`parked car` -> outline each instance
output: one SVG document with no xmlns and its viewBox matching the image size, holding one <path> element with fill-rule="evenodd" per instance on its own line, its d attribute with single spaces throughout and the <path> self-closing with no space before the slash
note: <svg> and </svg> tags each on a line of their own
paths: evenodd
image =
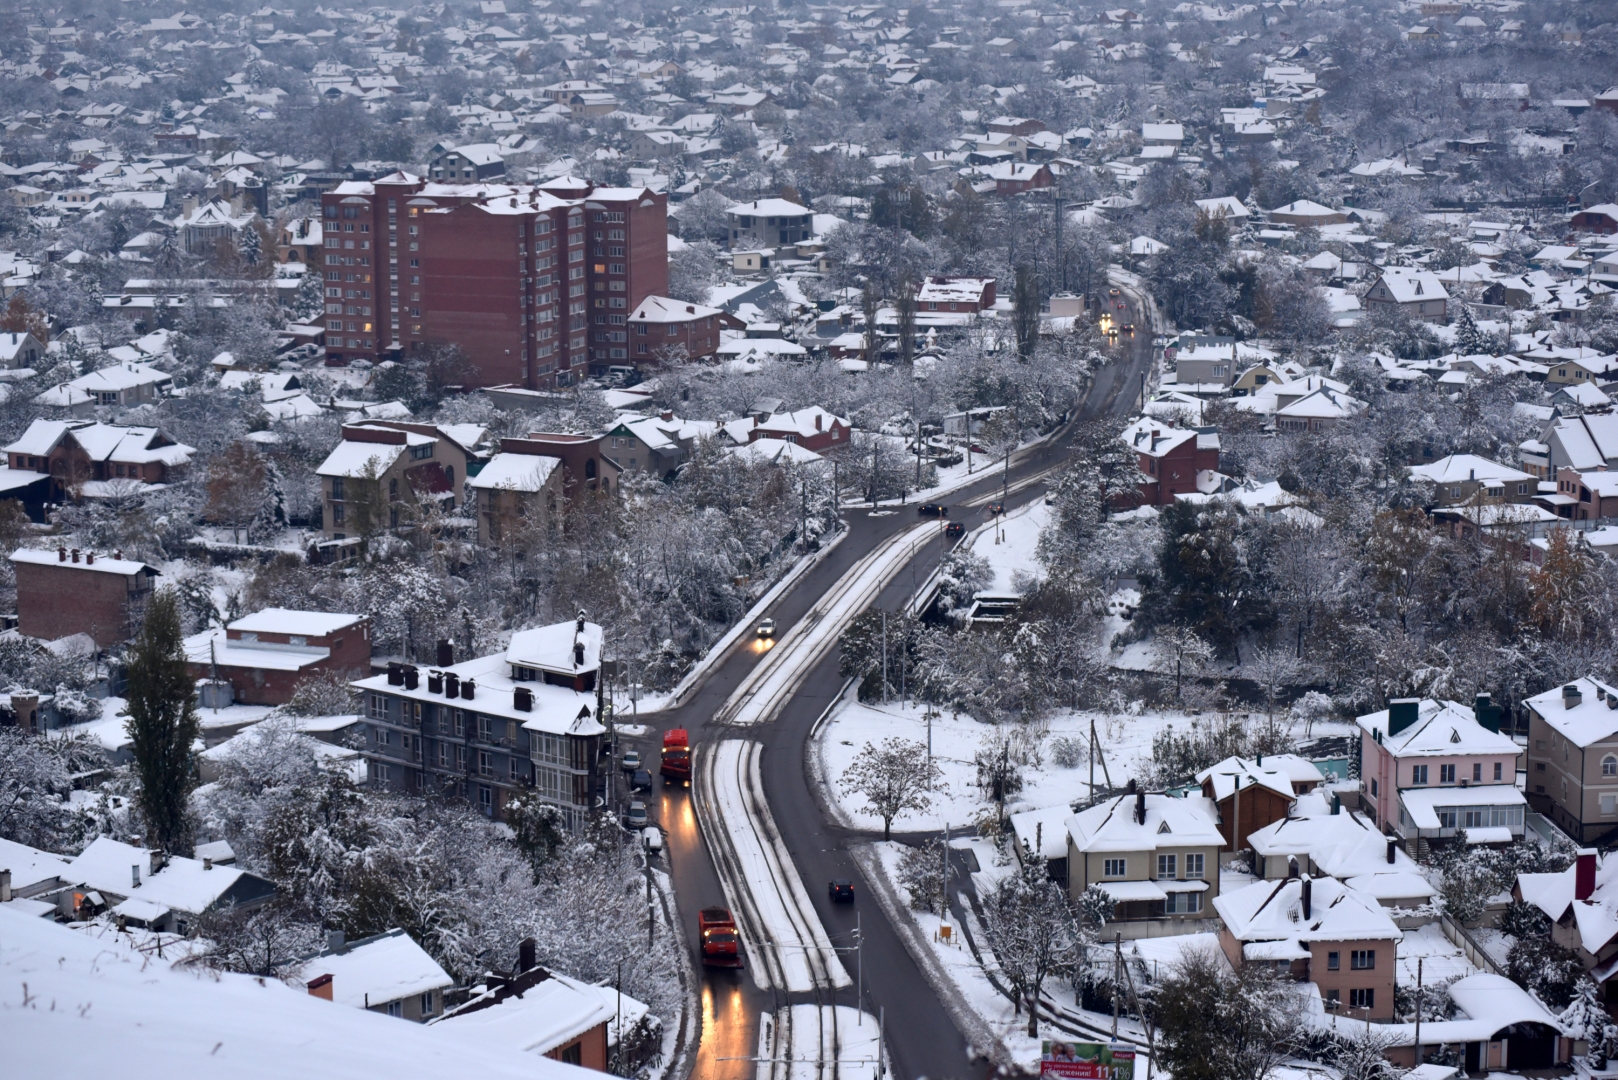
<svg viewBox="0 0 1618 1080">
<path fill-rule="evenodd" d="M 621 767 L 624 771 L 632 773 L 641 768 L 641 761 L 640 756 L 637 750 L 632 749 L 627 751 L 622 755 L 621 762 Z"/>
<path fill-rule="evenodd" d="M 652 791 L 653 783 L 651 773 L 645 769 L 637 769 L 631 775 L 630 787 L 636 791 Z"/>
<path fill-rule="evenodd" d="M 633 800 L 628 803 L 624 816 L 624 824 L 627 829 L 638 831 L 648 827 L 648 818 L 645 803 L 640 800 Z"/>
<path fill-rule="evenodd" d="M 765 618 L 758 623 L 756 630 L 756 636 L 761 639 L 774 638 L 776 631 L 776 624 L 774 618 Z"/>
<path fill-rule="evenodd" d="M 661 851 L 663 847 L 663 837 L 660 829 L 654 825 L 649 825 L 642 830 L 643 845 L 649 853 L 656 853 Z"/>
<path fill-rule="evenodd" d="M 853 883 L 846 879 L 832 879 L 829 884 L 829 896 L 832 903 L 853 903 L 855 899 L 855 893 Z"/>
<path fill-rule="evenodd" d="M 918 514 L 922 517 L 943 518 L 948 516 L 948 507 L 944 505 L 935 503 L 924 503 L 918 509 Z"/>
<path fill-rule="evenodd" d="M 945 532 L 946 537 L 950 539 L 955 539 L 964 536 L 965 530 L 964 524 L 959 522 L 952 522 L 946 525 Z"/>
</svg>

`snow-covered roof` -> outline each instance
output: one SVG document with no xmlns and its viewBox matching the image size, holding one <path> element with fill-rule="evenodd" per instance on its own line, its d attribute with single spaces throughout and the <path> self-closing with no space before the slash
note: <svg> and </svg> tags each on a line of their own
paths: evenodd
<svg viewBox="0 0 1618 1080">
<path fill-rule="evenodd" d="M 821 455 L 795 442 L 772 438 L 760 438 L 753 441 L 728 448 L 728 454 L 757 462 L 807 464 L 824 460 Z"/>
<path fill-rule="evenodd" d="M 784 199 L 776 198 L 768 198 L 730 206 L 725 212 L 730 215 L 759 217 L 802 216 L 812 214 L 809 209 Z"/>
<path fill-rule="evenodd" d="M 647 296 L 630 316 L 630 323 L 655 323 L 659 324 L 682 323 L 724 314 L 720 309 L 674 300 L 666 297 Z"/>
<path fill-rule="evenodd" d="M 0 837 L 0 869 L 9 869 L 12 875 L 11 884 L 14 892 L 22 893 L 37 885 L 65 875 L 71 861 L 66 857 L 43 851 Z"/>
<path fill-rule="evenodd" d="M 1146 821 L 1142 823 L 1136 820 L 1137 797 L 1125 794 L 1070 816 L 1065 823 L 1074 846 L 1079 852 L 1123 852 L 1152 851 L 1161 845 L 1182 848 L 1204 846 L 1223 847 L 1224 839 L 1215 826 L 1217 812 L 1212 801 L 1200 796 L 1181 798 L 1155 794 L 1145 794 Z"/>
<path fill-rule="evenodd" d="M 1396 734 L 1388 731 L 1390 710 L 1383 710 L 1358 717 L 1355 721 L 1369 739 L 1380 732 L 1382 745 L 1396 758 L 1428 756 L 1450 756 L 1484 754 L 1515 756 L 1521 750 L 1513 740 L 1478 723 L 1471 709 L 1456 702 L 1426 698 L 1418 703 L 1416 721 Z"/>
<path fill-rule="evenodd" d="M 12 553 L 11 560 L 15 563 L 26 563 L 38 565 L 59 565 L 76 569 L 127 576 L 145 572 L 153 574 L 159 573 L 143 562 L 97 555 L 93 562 L 86 561 L 81 554 L 80 562 L 65 561 L 60 558 L 59 549 L 22 548 Z"/>
<path fill-rule="evenodd" d="M 315 646 L 299 646 L 245 643 L 238 639 L 230 639 L 222 628 L 212 628 L 184 638 L 183 645 L 188 661 L 198 664 L 215 663 L 223 667 L 273 671 L 297 672 L 330 656 L 330 648 Z"/>
<path fill-rule="evenodd" d="M 608 1025 L 609 1045 L 615 1040 L 614 1027 L 622 1007 L 626 1030 L 631 1019 L 645 1015 L 649 1007 L 626 995 L 621 1000 L 611 987 L 596 986 L 552 972 L 534 985 L 485 1007 L 476 997 L 460 1008 L 430 1023 L 427 1030 L 450 1044 L 507 1049 L 538 1056 L 564 1045 L 600 1024 Z"/>
<path fill-rule="evenodd" d="M 1272 215 L 1285 215 L 1299 217 L 1314 217 L 1341 216 L 1342 212 L 1310 200 L 1299 200 L 1273 209 L 1267 212 Z"/>
<path fill-rule="evenodd" d="M 137 897 L 176 911 L 196 914 L 209 910 L 245 873 L 233 867 L 206 867 L 203 861 L 175 856 L 167 856 L 167 863 L 155 873 L 151 871 L 152 853 L 101 835 L 82 853 L 73 859 L 66 876 L 92 888 L 124 898 Z M 134 885 L 132 867 L 139 867 L 140 885 Z"/>
<path fill-rule="evenodd" d="M 316 471 L 318 475 L 351 478 L 374 478 L 386 472 L 406 450 L 405 444 L 377 443 L 342 440 L 331 452 Z"/>
<path fill-rule="evenodd" d="M 94 1002 L 94 1008 L 41 1008 L 30 1013 L 26 1023 L 6 1023 L 6 1066 L 17 1075 L 117 1075 L 142 1080 L 178 1074 L 251 1080 L 440 1080 L 443 1076 L 473 1072 L 484 1080 L 571 1080 L 586 1075 L 576 1067 L 500 1048 L 441 1039 L 433 1030 L 370 1012 L 340 1008 L 275 980 L 224 972 L 203 978 L 125 944 L 126 935 L 94 936 L 0 906 L 0 978 L 14 985 L 25 981 L 42 1002 Z"/>
<path fill-rule="evenodd" d="M 1162 457 L 1190 440 L 1197 439 L 1197 430 L 1176 428 L 1160 420 L 1147 417 L 1136 421 L 1125 428 L 1119 437 L 1131 450 L 1152 457 Z"/>
<path fill-rule="evenodd" d="M 1563 686 L 1529 698 L 1526 703 L 1541 719 L 1574 745 L 1585 748 L 1618 734 L 1618 689 L 1590 677 L 1584 677 L 1564 685 L 1578 688 L 1578 698 L 1564 694 Z"/>
<path fill-rule="evenodd" d="M 1212 781 L 1215 801 L 1223 801 L 1235 792 L 1238 778 L 1243 789 L 1255 786 L 1262 786 L 1288 799 L 1294 796 L 1291 777 L 1272 766 L 1268 768 L 1256 761 L 1233 756 L 1225 759 L 1197 773 L 1194 780 L 1201 785 Z M 1315 778 L 1317 783 L 1322 779 L 1317 772 Z"/>
<path fill-rule="evenodd" d="M 1534 1023 L 1559 1033 L 1564 1032 L 1560 1022 L 1526 991 L 1506 977 L 1488 972 L 1464 977 L 1449 985 L 1450 998 L 1463 1016 L 1452 1020 L 1423 1020 L 1418 1027 L 1422 1045 L 1450 1045 L 1493 1041 L 1513 1025 Z M 1376 1024 L 1379 1039 L 1388 1047 L 1414 1046 L 1419 1032 L 1415 1023 Z M 1348 1036 L 1363 1030 L 1364 1019 L 1341 1013 L 1326 1017 L 1326 1023 Z"/>
<path fill-rule="evenodd" d="M 1310 878 L 1310 909 L 1307 917 L 1303 911 L 1304 878 L 1285 878 L 1274 882 L 1262 881 L 1219 895 L 1212 900 L 1215 908 L 1235 938 L 1244 942 L 1287 940 L 1301 942 L 1324 941 L 1400 941 L 1403 935 L 1380 904 L 1332 877 Z"/>
<path fill-rule="evenodd" d="M 365 616 L 357 614 L 321 612 L 273 607 L 264 609 L 236 620 L 229 624 L 228 629 L 242 632 L 280 634 L 314 637 L 326 636 L 351 627 L 364 620 Z"/>
<path fill-rule="evenodd" d="M 1037 837 L 1041 845 L 1040 856 L 1046 859 L 1066 858 L 1068 833 L 1063 823 L 1072 813 L 1070 806 L 1064 803 L 1049 807 L 1022 811 L 1009 816 L 1010 825 L 1021 850 L 1032 852 Z"/>
<path fill-rule="evenodd" d="M 1421 271 L 1398 267 L 1387 267 L 1381 274 L 1380 281 L 1385 285 L 1395 302 L 1403 304 L 1416 302 L 1448 299 L 1448 292 L 1438 275 L 1429 271 Z"/>
<path fill-rule="evenodd" d="M 550 477 L 561 464 L 561 459 L 553 456 L 515 453 L 499 453 L 494 456 L 470 482 L 471 488 L 481 490 L 507 490 L 531 493 L 541 491 Z"/>
<path fill-rule="evenodd" d="M 382 934 L 346 945 L 337 952 L 327 951 L 310 958 L 303 964 L 302 977 L 306 983 L 324 975 L 332 975 L 332 1002 L 357 1008 L 366 1008 L 449 987 L 454 982 L 420 945 L 401 929 L 393 929 Z"/>
<path fill-rule="evenodd" d="M 1443 827 L 1436 811 L 1440 807 L 1497 807 L 1526 806 L 1525 795 L 1512 783 L 1486 784 L 1466 787 L 1450 786 L 1431 788 L 1400 788 L 1399 793 L 1400 803 L 1417 829 L 1437 830 Z"/>
<path fill-rule="evenodd" d="M 1474 454 L 1452 454 L 1426 465 L 1410 467 L 1409 473 L 1412 478 L 1428 480 L 1440 484 L 1477 480 L 1489 483 L 1523 482 L 1537 479 L 1522 471 Z"/>
</svg>

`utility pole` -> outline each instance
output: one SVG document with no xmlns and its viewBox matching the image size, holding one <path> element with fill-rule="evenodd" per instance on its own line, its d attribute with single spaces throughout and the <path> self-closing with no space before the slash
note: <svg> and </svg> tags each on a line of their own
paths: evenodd
<svg viewBox="0 0 1618 1080">
<path fill-rule="evenodd" d="M 652 894 L 652 875 L 649 853 L 645 852 L 643 839 L 643 855 L 646 874 L 647 901 L 648 907 L 648 952 L 652 952 L 655 942 L 655 921 Z"/>
<path fill-rule="evenodd" d="M 888 657 L 887 634 L 887 613 L 884 609 L 881 613 L 882 680 L 882 701 L 885 706 L 888 702 Z"/>
<path fill-rule="evenodd" d="M 1114 977 L 1112 989 L 1112 998 L 1113 1010 L 1111 1032 L 1111 1040 L 1116 1044 L 1118 1032 L 1118 1025 L 1122 984 L 1121 931 L 1115 931 L 1115 950 Z"/>
<path fill-rule="evenodd" d="M 1415 1063 L 1418 1068 L 1422 1063 L 1421 1027 L 1423 988 L 1423 958 L 1418 956 L 1418 977 L 1416 995 L 1416 1011 L 1414 1033 L 1415 1057 Z"/>
<path fill-rule="evenodd" d="M 855 937 L 857 972 L 857 1005 L 858 1015 L 857 1026 L 863 1026 L 863 940 L 860 914 L 857 909 Z"/>
<path fill-rule="evenodd" d="M 807 482 L 805 478 L 801 484 L 800 545 L 804 552 L 808 552 L 807 519 Z"/>
</svg>

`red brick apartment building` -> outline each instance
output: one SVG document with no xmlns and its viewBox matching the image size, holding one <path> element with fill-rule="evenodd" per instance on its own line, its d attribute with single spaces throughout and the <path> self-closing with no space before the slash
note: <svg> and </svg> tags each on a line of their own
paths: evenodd
<svg viewBox="0 0 1618 1080">
<path fill-rule="evenodd" d="M 63 548 L 54 551 L 24 547 L 11 555 L 16 577 L 18 630 L 25 635 L 50 641 L 79 633 L 89 634 L 100 647 L 112 647 L 137 633 L 158 571 L 141 562 L 123 559 L 120 553 L 107 554 Z"/>
<path fill-rule="evenodd" d="M 231 684 L 235 702 L 273 706 L 287 703 L 299 681 L 316 673 L 333 672 L 347 679 L 369 676 L 371 651 L 368 618 L 363 615 L 268 608 L 233 622 L 223 629 L 207 630 L 185 639 L 189 673 L 198 680 L 211 678 L 216 669 L 220 678 Z"/>
<path fill-rule="evenodd" d="M 1217 431 L 1213 429 L 1179 429 L 1150 418 L 1141 418 L 1125 429 L 1119 438 L 1136 453 L 1140 474 L 1137 479 L 1140 504 L 1167 505 L 1173 503 L 1177 495 L 1198 492 L 1199 475 L 1218 471 L 1220 446 Z"/>
<path fill-rule="evenodd" d="M 629 360 L 628 317 L 645 297 L 667 291 L 667 197 L 647 189 L 600 188 L 577 178 L 560 178 L 543 185 L 437 184 L 400 172 L 373 182 L 347 182 L 322 196 L 325 246 L 327 362 L 334 365 L 423 353 L 433 345 L 459 345 L 476 370 L 475 383 L 545 390 Z"/>
</svg>

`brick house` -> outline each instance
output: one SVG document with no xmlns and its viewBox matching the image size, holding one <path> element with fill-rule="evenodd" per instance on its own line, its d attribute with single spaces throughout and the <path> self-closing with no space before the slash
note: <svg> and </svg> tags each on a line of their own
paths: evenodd
<svg viewBox="0 0 1618 1080">
<path fill-rule="evenodd" d="M 1182 798 L 1132 791 L 1095 805 L 1066 819 L 1068 891 L 1076 901 L 1092 883 L 1110 894 L 1116 903 L 1115 920 L 1127 937 L 1155 936 L 1151 929 L 1128 927 L 1129 922 L 1153 924 L 1163 932 L 1191 932 L 1214 914 L 1208 901 L 1219 894 L 1219 854 L 1225 842 L 1216 825 L 1217 810 L 1210 800 L 1195 795 Z M 1178 931 L 1163 929 L 1171 925 L 1182 926 Z"/>
<path fill-rule="evenodd" d="M 454 986 L 454 981 L 404 929 L 395 929 L 348 943 L 340 930 L 328 933 L 328 948 L 304 960 L 300 976 L 310 995 L 348 1007 L 361 1009 L 425 1024 L 444 1013 L 444 992 Z"/>
<path fill-rule="evenodd" d="M 851 426 L 848 420 L 841 418 L 817 405 L 787 413 L 777 413 L 758 419 L 748 433 L 748 442 L 754 442 L 766 438 L 795 443 L 809 450 L 820 452 L 847 444 L 850 437 Z"/>
<path fill-rule="evenodd" d="M 1169 505 L 1177 495 L 1198 491 L 1198 473 L 1217 470 L 1219 463 L 1219 437 L 1216 429 L 1180 429 L 1154 418 L 1141 418 L 1127 427 L 1119 438 L 1137 454 L 1139 503 L 1146 505 Z"/>
<path fill-rule="evenodd" d="M 500 443 L 500 452 L 555 456 L 563 463 L 563 494 L 569 498 L 577 498 L 584 491 L 599 491 L 609 493 L 617 489 L 619 478 L 625 469 L 613 456 L 609 456 L 608 438 L 605 434 L 589 435 L 565 433 L 531 432 L 524 438 L 503 438 Z"/>
<path fill-rule="evenodd" d="M 1605 841 L 1618 826 L 1618 689 L 1588 676 L 1527 699 L 1525 703 L 1529 716 L 1527 800 L 1531 808 L 1549 818 L 1578 843 L 1590 845 Z"/>
<path fill-rule="evenodd" d="M 1603 234 L 1618 233 L 1618 204 L 1608 203 L 1590 207 L 1573 214 L 1570 219 L 1570 228 L 1576 232 Z"/>
<path fill-rule="evenodd" d="M 603 631 L 582 617 L 576 621 L 517 632 L 504 652 L 454 663 L 452 646 L 440 645 L 439 664 L 423 673 L 413 664 L 391 664 L 387 673 L 355 682 L 367 728 L 363 750 L 370 786 L 386 790 L 445 793 L 466 799 L 487 816 L 499 819 L 511 795 L 523 790 L 558 808 L 571 829 L 579 827 L 605 789 L 605 769 L 613 767 L 601 759 L 600 691 L 597 684 Z"/>
<path fill-rule="evenodd" d="M 1035 190 L 1052 188 L 1055 184 L 1054 177 L 1048 165 L 1007 161 L 979 168 L 980 173 L 994 183 L 994 193 L 998 196 L 1007 197 Z"/>
<path fill-rule="evenodd" d="M 1618 474 L 1604 470 L 1581 472 L 1571 468 L 1563 467 L 1557 471 L 1555 496 L 1539 496 L 1540 503 L 1548 505 L 1558 516 L 1571 520 L 1595 520 L 1618 517 Z"/>
<path fill-rule="evenodd" d="M 177 442 L 159 427 L 120 427 L 92 421 L 70 421 L 35 419 L 19 439 L 4 448 L 11 470 L 51 476 L 49 502 L 61 503 L 82 495 L 96 495 L 106 482 L 122 480 L 150 484 L 165 483 L 190 462 L 194 448 Z"/>
<path fill-rule="evenodd" d="M 435 500 L 451 511 L 461 505 L 460 495 L 470 459 L 470 449 L 431 425 L 378 421 L 342 426 L 342 439 L 316 471 L 321 480 L 323 500 L 322 531 L 329 541 L 409 525 L 407 508 Z"/>
<path fill-rule="evenodd" d="M 59 548 L 55 551 L 25 548 L 11 554 L 16 579 L 18 630 L 25 635 L 50 641 L 78 633 L 87 634 L 105 649 L 123 643 L 138 632 L 158 571 L 142 562 L 123 559 L 118 551 L 110 557 L 86 550 Z"/>
<path fill-rule="evenodd" d="M 283 705 L 290 699 L 298 681 L 320 672 L 333 672 L 346 678 L 362 677 L 369 673 L 371 652 L 368 618 L 362 615 L 268 608 L 232 622 L 226 628 L 203 631 L 184 640 L 190 672 L 198 680 L 211 678 L 214 671 L 232 686 L 234 701 L 257 705 Z"/>
<path fill-rule="evenodd" d="M 1357 1020 L 1393 1021 L 1397 947 L 1404 936 L 1380 904 L 1331 877 L 1290 876 L 1274 882 L 1260 881 L 1214 898 L 1213 905 L 1223 923 L 1219 932 L 1220 947 L 1234 968 L 1256 963 L 1270 965 L 1300 982 L 1316 983 L 1326 1008 Z"/>
<path fill-rule="evenodd" d="M 712 356 L 721 342 L 721 331 L 725 329 L 742 330 L 746 325 L 740 318 L 720 309 L 686 303 L 659 296 L 648 296 L 641 302 L 628 319 L 629 363 L 638 366 L 657 364 L 669 359 L 691 359 Z"/>
<path fill-rule="evenodd" d="M 1464 839 L 1472 842 L 1509 840 L 1523 835 L 1526 801 L 1516 786 L 1517 743 L 1498 731 L 1501 711 L 1486 695 L 1479 695 L 1473 710 L 1455 702 L 1430 699 L 1394 699 L 1388 709 L 1356 718 L 1361 732 L 1361 809 L 1387 833 L 1400 838 L 1412 855 L 1421 856 L 1432 843 Z"/>
</svg>

